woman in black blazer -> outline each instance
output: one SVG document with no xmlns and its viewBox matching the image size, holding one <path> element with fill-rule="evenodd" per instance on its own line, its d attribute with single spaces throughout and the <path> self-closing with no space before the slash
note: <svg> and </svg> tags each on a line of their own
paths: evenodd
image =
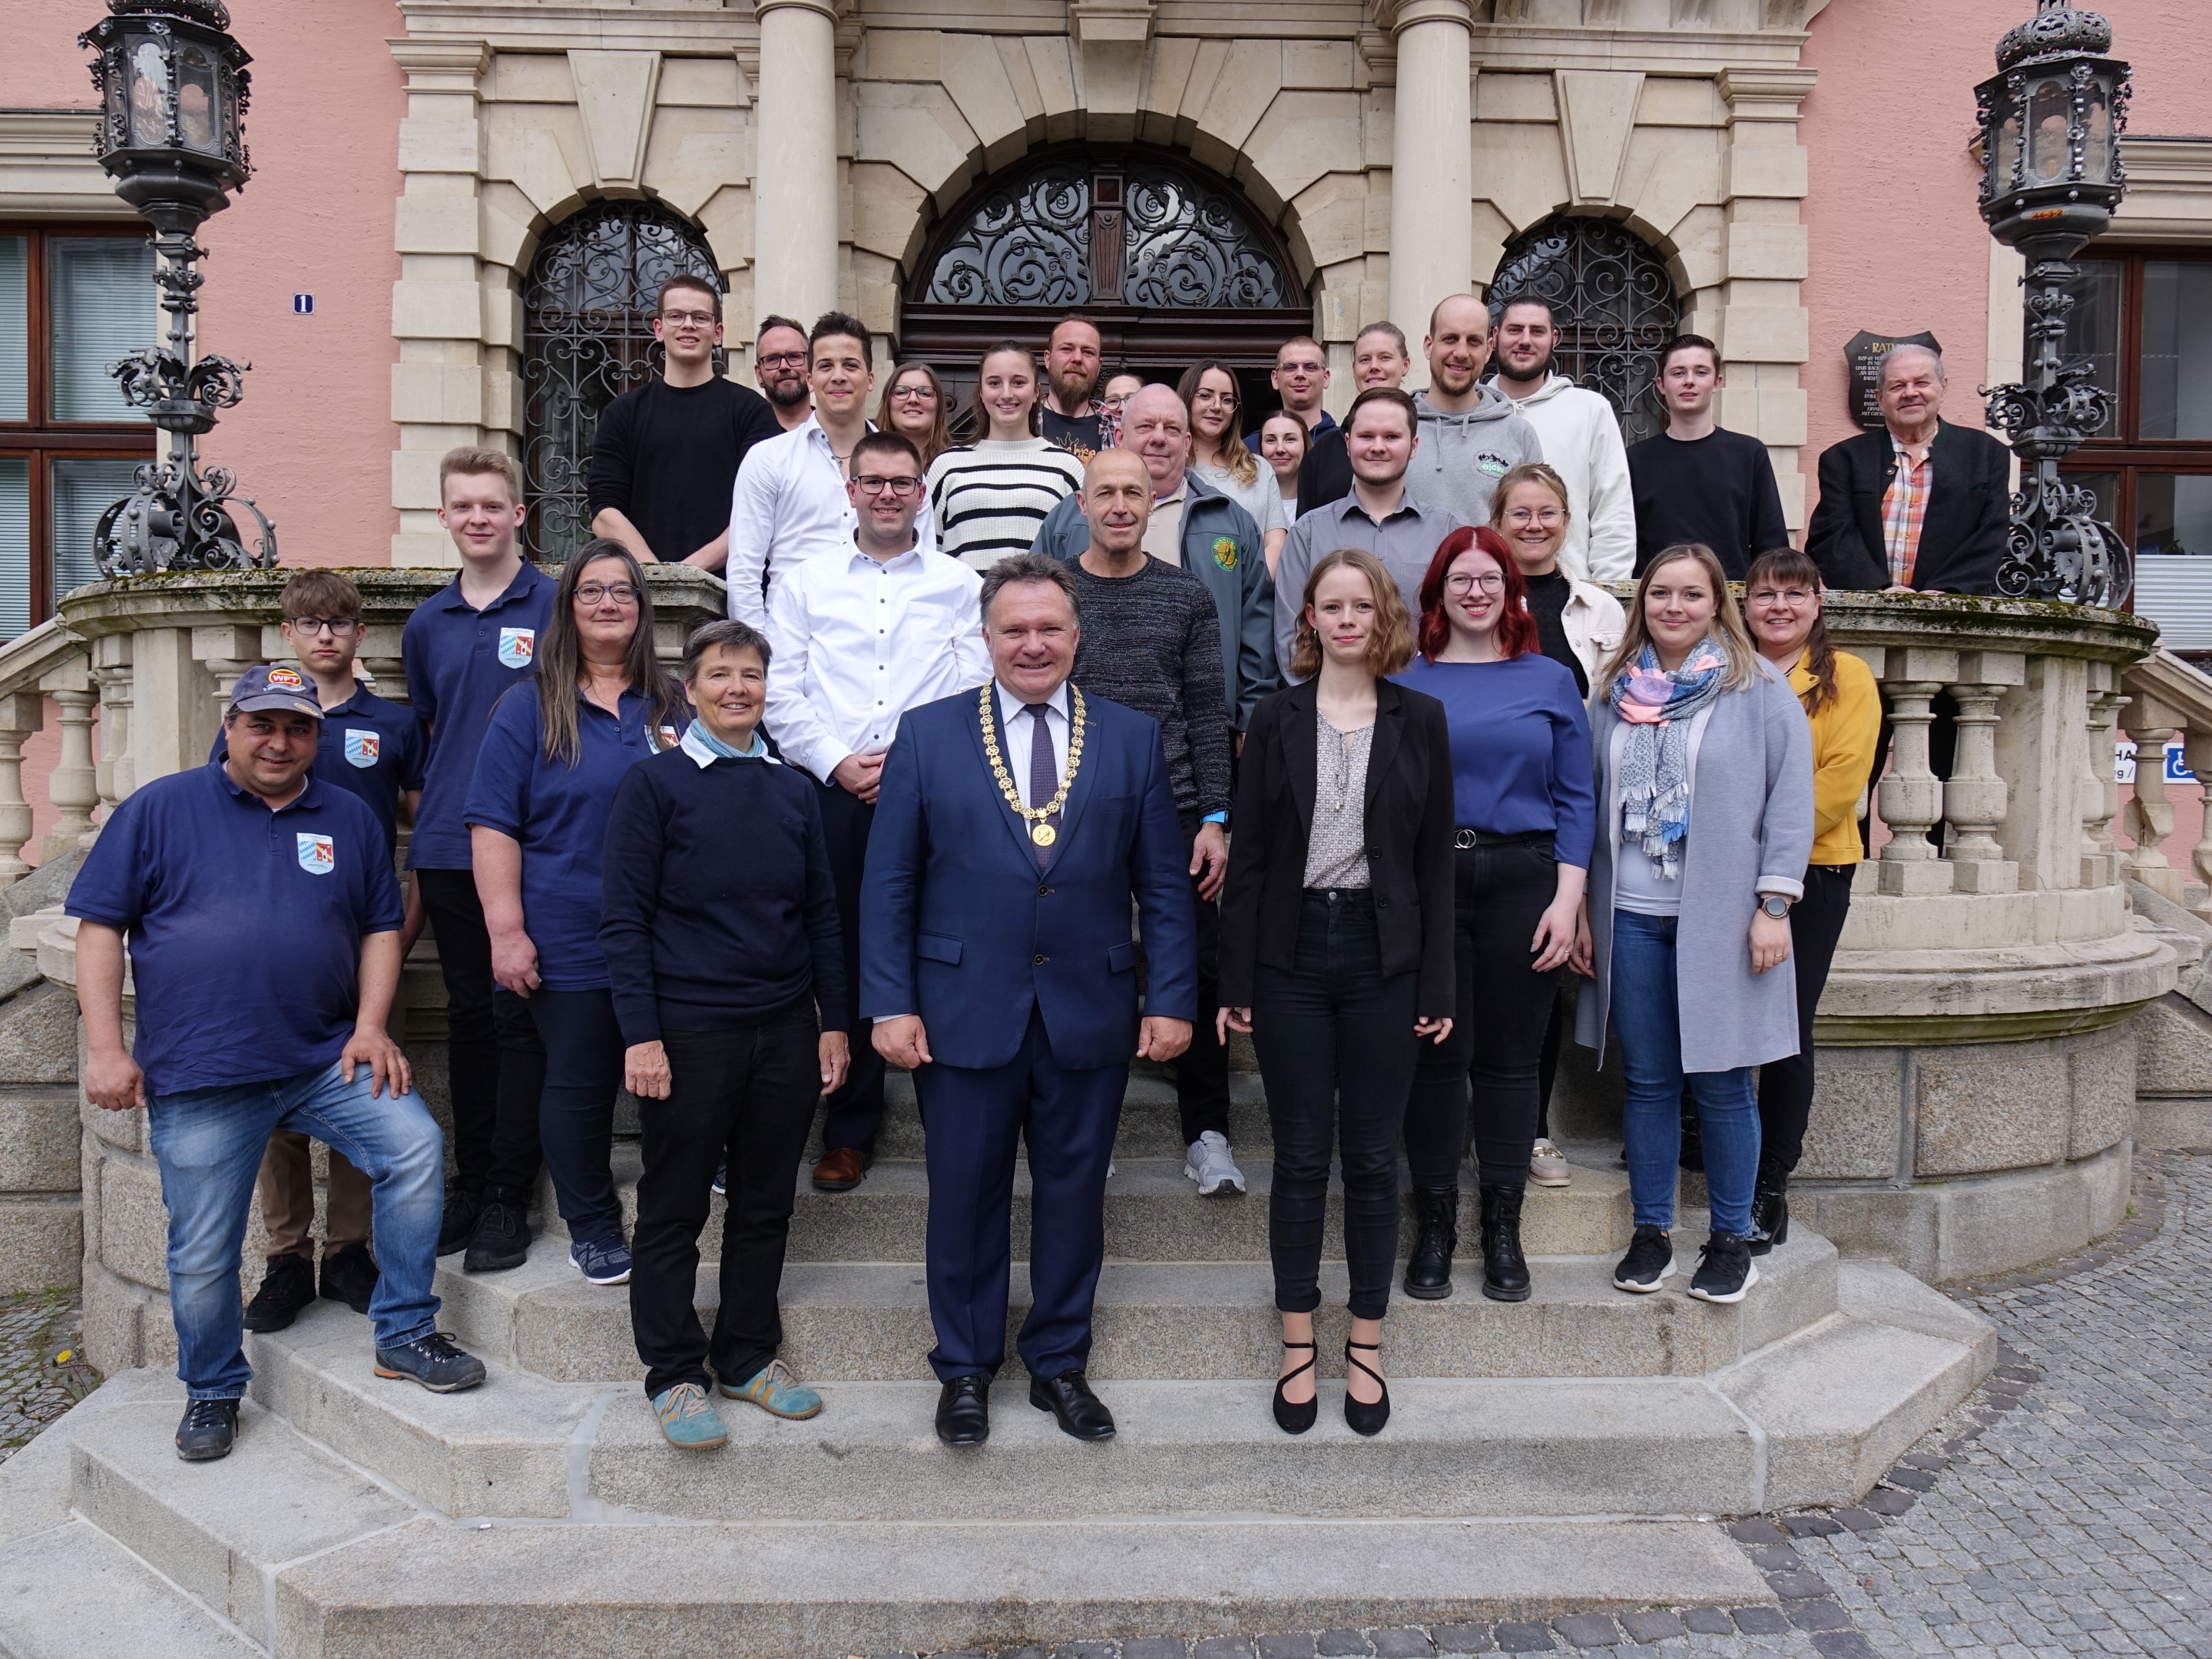
<svg viewBox="0 0 2212 1659">
<path fill-rule="evenodd" d="M 1444 1041 L 1455 1006 L 1452 773 L 1445 709 L 1436 699 L 1387 680 L 1412 659 L 1413 630 L 1395 582 L 1372 554 L 1346 549 L 1320 559 L 1306 580 L 1291 667 L 1302 682 L 1260 702 L 1247 735 L 1223 910 L 1218 1030 L 1253 1032 L 1275 1139 L 1270 1242 L 1285 1354 L 1273 1401 L 1278 1425 L 1294 1435 L 1310 1427 L 1317 1413 L 1313 1328 L 1332 1141 L 1340 1146 L 1352 1322 L 1345 1413 L 1356 1432 L 1376 1434 L 1389 1417 L 1388 1388 L 1378 1369 L 1354 1358 L 1355 1350 L 1377 1354 L 1399 1240 L 1398 1144 L 1420 1040 Z"/>
</svg>

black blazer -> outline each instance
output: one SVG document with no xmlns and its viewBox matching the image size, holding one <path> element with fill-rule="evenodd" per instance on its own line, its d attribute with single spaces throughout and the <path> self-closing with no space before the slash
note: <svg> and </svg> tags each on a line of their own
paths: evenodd
<svg viewBox="0 0 2212 1659">
<path fill-rule="evenodd" d="M 1912 587 L 1974 595 L 1995 593 L 1995 574 L 2006 552 L 2009 519 L 2011 453 L 1988 433 L 1941 422 L 1930 449 L 1934 480 L 1922 530 Z M 1806 550 L 1820 568 L 1826 585 L 1840 589 L 1882 589 L 1891 585 L 1882 529 L 1882 501 L 1898 464 L 1895 447 L 1886 428 L 1848 439 L 1824 451 L 1819 463 L 1819 501 L 1809 526 Z"/>
<path fill-rule="evenodd" d="M 1377 684 L 1377 709 L 1365 784 L 1365 830 L 1384 975 L 1418 973 L 1417 1017 L 1450 1018 L 1455 1011 L 1453 775 L 1445 709 L 1436 698 L 1384 679 Z M 1236 823 L 1222 907 L 1219 984 L 1223 1005 L 1250 1006 L 1257 963 L 1287 971 L 1295 966 L 1306 861 L 1317 785 L 1318 681 L 1310 679 L 1262 699 L 1253 715 L 1241 766 Z"/>
<path fill-rule="evenodd" d="M 1352 491 L 1355 480 L 1349 459 L 1345 434 L 1342 427 L 1335 427 L 1312 439 L 1308 453 L 1300 464 L 1297 510 L 1299 515 L 1339 500 Z"/>
</svg>

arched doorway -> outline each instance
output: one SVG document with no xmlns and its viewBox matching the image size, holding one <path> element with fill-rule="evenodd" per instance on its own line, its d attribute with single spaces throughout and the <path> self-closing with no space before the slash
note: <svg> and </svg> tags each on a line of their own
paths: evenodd
<svg viewBox="0 0 2212 1659">
<path fill-rule="evenodd" d="M 671 210 L 645 200 L 610 200 L 587 206 L 548 231 L 532 264 L 523 290 L 524 474 L 526 497 L 533 506 L 524 531 L 526 550 L 533 559 L 557 562 L 591 536 L 586 501 L 590 455 L 598 418 L 611 401 L 655 374 L 659 356 L 650 324 L 659 286 L 678 273 L 702 276 L 720 292 L 722 279 L 701 231 Z"/>
<path fill-rule="evenodd" d="M 1312 330 L 1311 301 L 1285 246 L 1234 185 L 1180 156 L 1141 146 L 1079 146 L 1045 151 L 984 182 L 935 227 L 904 295 L 901 355 L 929 362 L 964 406 L 981 349 L 1005 337 L 1042 347 L 1055 321 L 1078 310 L 1101 328 L 1106 363 L 1170 381 L 1194 360 L 1213 356 L 1235 365 L 1243 383 L 1249 432 L 1256 412 L 1274 402 L 1267 378 L 1282 341 Z"/>
<path fill-rule="evenodd" d="M 1555 369 L 1607 398 L 1620 417 L 1626 441 L 1631 444 L 1664 430 L 1667 418 L 1656 389 L 1658 351 L 1680 331 L 1680 304 L 1673 281 L 1661 256 L 1627 228 L 1613 221 L 1560 216 L 1534 225 L 1508 246 L 1487 293 L 1494 306 L 1523 295 L 1549 301 L 1562 337 L 1554 356 Z"/>
</svg>

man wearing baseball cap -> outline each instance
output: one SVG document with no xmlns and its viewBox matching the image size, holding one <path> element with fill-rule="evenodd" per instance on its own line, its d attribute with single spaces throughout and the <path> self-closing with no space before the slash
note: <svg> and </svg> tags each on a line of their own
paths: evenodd
<svg viewBox="0 0 2212 1659">
<path fill-rule="evenodd" d="M 175 1442 L 185 1461 L 216 1459 L 230 1451 L 250 1371 L 242 1347 L 240 1259 L 258 1169 L 272 1131 L 299 1130 L 342 1152 L 370 1181 L 381 1272 L 370 1305 L 376 1374 L 447 1393 L 479 1385 L 485 1368 L 435 1328 L 440 1302 L 431 1289 L 441 1206 L 442 1135 L 411 1087 L 409 1064 L 385 1024 L 400 978 L 402 903 L 381 824 L 358 797 L 311 778 L 323 713 L 316 692 L 297 668 L 253 667 L 237 679 L 224 720 L 227 757 L 146 784 L 113 810 L 75 880 L 65 908 L 77 921 L 78 994 L 87 1041 L 84 1092 L 93 1106 L 114 1112 L 144 1108 L 168 1213 L 167 1272 L 187 1405 Z M 136 1051 L 124 1047 L 122 1003 L 126 934 L 136 994 Z"/>
</svg>

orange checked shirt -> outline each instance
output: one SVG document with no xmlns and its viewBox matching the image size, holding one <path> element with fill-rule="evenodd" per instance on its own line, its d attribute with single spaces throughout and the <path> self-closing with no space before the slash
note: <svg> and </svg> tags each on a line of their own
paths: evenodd
<svg viewBox="0 0 2212 1659">
<path fill-rule="evenodd" d="M 1892 584 L 1901 586 L 1911 586 L 1929 497 L 1932 490 L 1932 445 L 1921 449 L 1917 459 L 1892 436 L 1898 465 L 1883 499 L 1882 517 L 1885 549 Z"/>
</svg>

